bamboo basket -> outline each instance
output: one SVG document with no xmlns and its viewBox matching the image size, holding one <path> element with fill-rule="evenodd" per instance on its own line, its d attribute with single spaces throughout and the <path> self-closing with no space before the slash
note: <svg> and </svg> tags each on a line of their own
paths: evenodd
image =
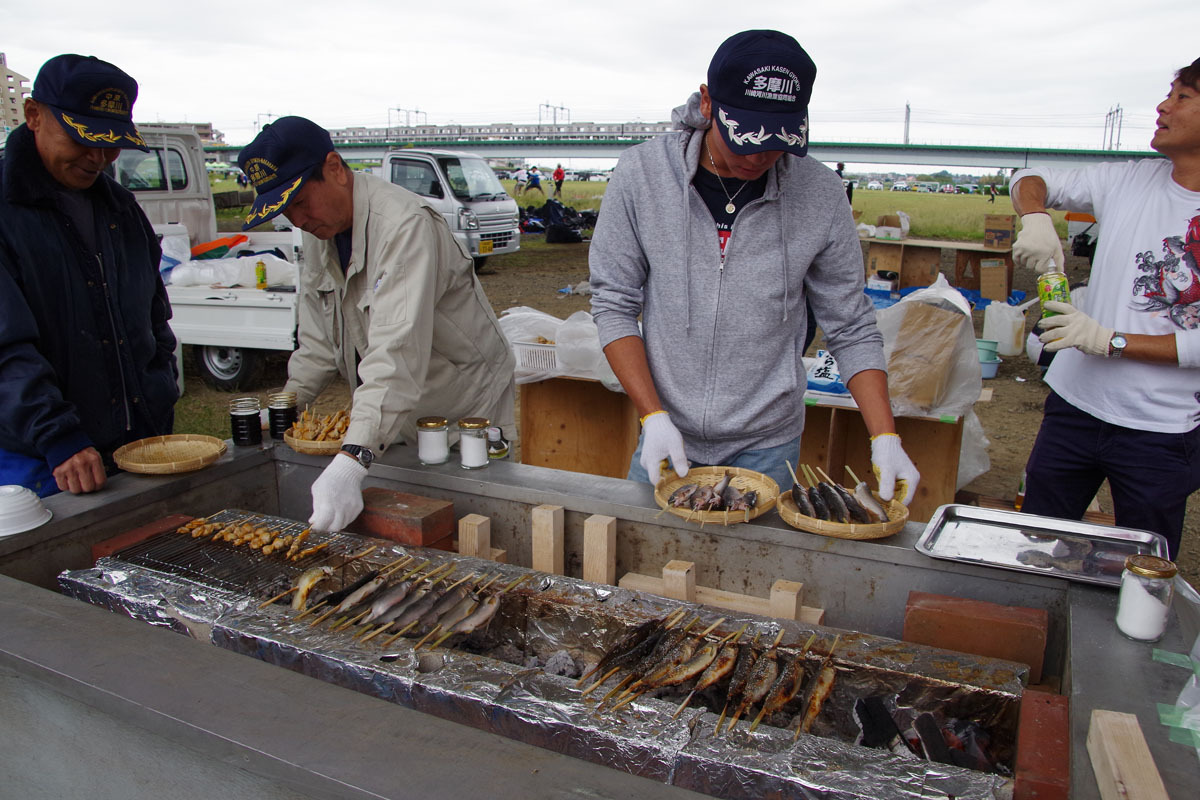
<svg viewBox="0 0 1200 800">
<path fill-rule="evenodd" d="M 657 486 L 655 492 L 655 500 L 661 508 L 688 521 L 726 525 L 746 521 L 757 517 L 773 508 L 780 495 L 778 484 L 767 475 L 744 468 L 732 467 L 710 466 L 690 468 L 686 477 L 680 477 L 672 471 L 668 470 Z M 731 474 L 731 484 L 743 491 L 753 490 L 757 492 L 757 503 L 754 509 L 747 511 L 711 511 L 699 512 L 684 508 L 670 507 L 668 500 L 675 490 L 687 484 L 714 485 L 721 480 L 726 471 Z"/>
<path fill-rule="evenodd" d="M 124 445 L 113 453 L 115 464 L 125 471 L 146 474 L 174 474 L 198 470 L 212 463 L 226 451 L 225 442 L 212 436 L 193 434 L 174 434 L 146 438 Z"/>
<path fill-rule="evenodd" d="M 856 540 L 867 540 L 885 538 L 902 530 L 908 519 L 908 509 L 899 500 L 894 498 L 888 503 L 879 500 L 888 513 L 889 521 L 869 524 L 855 523 L 840 523 L 813 518 L 800 513 L 789 491 L 780 495 L 777 505 L 779 516 L 789 525 L 803 531 L 836 538 Z"/>
<path fill-rule="evenodd" d="M 342 438 L 331 440 L 311 440 L 294 438 L 289 431 L 284 433 L 284 442 L 296 452 L 313 455 L 334 455 L 340 450 L 343 440 Z"/>
</svg>

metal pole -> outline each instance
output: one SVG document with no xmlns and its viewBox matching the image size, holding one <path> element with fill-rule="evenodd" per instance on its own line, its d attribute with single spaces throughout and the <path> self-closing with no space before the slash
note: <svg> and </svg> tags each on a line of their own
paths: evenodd
<svg viewBox="0 0 1200 800">
<path fill-rule="evenodd" d="M 906 101 L 905 111 L 903 144 L 908 145 L 909 143 L 910 118 L 911 112 L 909 103 Z"/>
</svg>

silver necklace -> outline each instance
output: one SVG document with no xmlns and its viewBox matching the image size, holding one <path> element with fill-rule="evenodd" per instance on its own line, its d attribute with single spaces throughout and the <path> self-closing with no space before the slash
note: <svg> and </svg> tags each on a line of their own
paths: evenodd
<svg viewBox="0 0 1200 800">
<path fill-rule="evenodd" d="M 748 181 L 743 183 L 731 197 L 728 192 L 718 171 L 714 160 L 711 154 L 711 148 L 706 145 L 705 148 L 713 168 L 714 173 L 718 179 L 719 184 L 728 201 L 725 207 L 726 213 L 731 215 L 735 213 L 736 207 L 733 201 L 747 185 Z"/>
</svg>

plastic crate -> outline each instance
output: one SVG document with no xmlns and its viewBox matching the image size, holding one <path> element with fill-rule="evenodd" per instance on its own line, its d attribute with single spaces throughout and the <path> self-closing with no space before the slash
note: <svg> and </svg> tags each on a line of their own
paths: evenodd
<svg viewBox="0 0 1200 800">
<path fill-rule="evenodd" d="M 557 370 L 555 345 L 525 342 L 513 342 L 512 345 L 516 362 L 518 368 L 544 372 L 553 372 Z"/>
</svg>

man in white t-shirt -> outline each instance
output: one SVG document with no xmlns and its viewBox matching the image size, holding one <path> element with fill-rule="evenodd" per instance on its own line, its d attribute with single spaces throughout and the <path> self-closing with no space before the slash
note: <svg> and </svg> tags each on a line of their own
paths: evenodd
<svg viewBox="0 0 1200 800">
<path fill-rule="evenodd" d="M 1092 267 L 1086 314 L 1069 304 L 1049 302 L 1045 308 L 1059 315 L 1043 318 L 1041 341 L 1056 355 L 1045 378 L 1052 390 L 1046 402 L 1044 421 L 1028 461 L 1024 511 L 1078 520 L 1106 477 L 1111 484 L 1117 525 L 1159 532 L 1167 538 L 1172 558 L 1178 553 L 1188 496 L 1200 488 L 1200 62 L 1199 58 L 1176 74 L 1167 98 L 1159 104 L 1157 126 L 1150 145 L 1167 158 L 1104 164 L 1077 170 L 1046 168 L 1020 170 L 1013 178 L 1012 202 L 1023 224 L 1012 253 L 1017 263 L 1042 272 L 1063 266 L 1063 249 L 1046 208 L 1092 213 L 1104 229 Z"/>
</svg>

